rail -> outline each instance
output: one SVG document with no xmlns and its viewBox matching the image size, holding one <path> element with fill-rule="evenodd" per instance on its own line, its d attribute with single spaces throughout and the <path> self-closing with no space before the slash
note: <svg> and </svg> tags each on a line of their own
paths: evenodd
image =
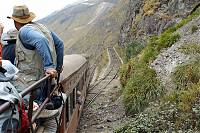
<svg viewBox="0 0 200 133">
<path fill-rule="evenodd" d="M 33 90 L 34 92 L 37 88 L 36 87 L 43 82 L 49 78 L 50 78 L 50 75 L 48 75 L 44 77 L 33 84 L 26 89 L 24 91 L 20 92 L 20 95 L 23 97 L 32 92 Z M 0 115 L 4 112 L 10 108 L 11 104 L 11 102 L 6 102 L 0 106 Z M 15 104 L 17 101 L 18 100 L 15 100 Z"/>
<path fill-rule="evenodd" d="M 27 88 L 23 90 L 23 91 L 19 93 L 22 97 L 22 98 L 27 95 L 30 94 L 29 104 L 28 113 L 28 119 L 30 124 L 29 127 L 30 125 L 30 129 L 33 133 L 34 132 L 33 125 L 32 125 L 35 121 L 38 116 L 44 108 L 46 103 L 49 101 L 53 93 L 57 87 L 54 88 L 52 92 L 49 91 L 51 86 L 51 79 L 50 75 L 46 75 L 46 76 L 39 80 L 34 83 Z M 36 91 L 39 87 L 40 85 L 41 87 L 41 83 L 46 83 L 46 81 L 48 81 L 47 90 L 48 95 L 47 97 L 42 104 L 38 109 L 34 115 L 32 114 L 33 112 L 33 102 L 34 98 L 35 94 L 34 96 L 34 91 Z M 9 102 L 6 102 L 0 106 L 0 114 L 1 114 L 10 108 L 13 103 Z M 17 104 L 17 100 L 14 100 L 14 104 Z"/>
</svg>

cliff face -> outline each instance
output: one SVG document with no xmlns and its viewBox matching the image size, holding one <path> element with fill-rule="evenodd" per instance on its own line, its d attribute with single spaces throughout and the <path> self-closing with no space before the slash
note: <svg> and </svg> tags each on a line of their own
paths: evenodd
<svg viewBox="0 0 200 133">
<path fill-rule="evenodd" d="M 174 24 L 180 21 L 185 17 L 191 13 L 200 3 L 200 1 L 198 0 L 130 0 L 127 14 L 126 19 L 121 28 L 121 32 L 119 41 L 119 45 L 124 46 L 132 41 L 130 40 L 143 40 L 146 36 L 150 36 L 154 34 L 158 35 L 159 34 L 165 29 Z"/>
<path fill-rule="evenodd" d="M 119 45 L 126 47 L 125 51 L 126 57 L 129 56 L 127 63 L 123 65 L 120 75 L 121 82 L 123 86 L 123 94 L 127 112 L 134 115 L 134 118 L 127 124 L 118 130 L 117 133 L 126 132 L 200 132 L 199 120 L 200 104 L 199 100 L 200 98 L 200 73 L 200 65 L 199 61 L 200 57 L 200 38 L 200 0 L 194 0 L 130 0 L 126 20 L 121 27 Z M 144 44 L 143 50 L 138 48 L 138 47 Z"/>
</svg>

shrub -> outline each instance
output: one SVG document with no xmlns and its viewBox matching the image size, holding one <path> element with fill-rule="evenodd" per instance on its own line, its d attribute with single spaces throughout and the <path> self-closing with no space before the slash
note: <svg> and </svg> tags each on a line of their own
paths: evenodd
<svg viewBox="0 0 200 133">
<path fill-rule="evenodd" d="M 127 61 L 132 58 L 136 57 L 141 51 L 144 47 L 144 44 L 140 43 L 136 41 L 134 42 L 133 42 L 127 46 L 125 51 L 126 55 L 126 61 Z"/>
<path fill-rule="evenodd" d="M 179 66 L 176 69 L 174 73 L 173 71 L 172 78 L 173 82 L 176 84 L 178 89 L 184 89 L 188 87 L 193 84 L 197 84 L 199 82 L 200 76 L 200 65 L 199 61 L 195 61 L 191 62 L 191 63 Z"/>
<path fill-rule="evenodd" d="M 116 131 L 115 129 L 115 133 L 140 133 L 140 132 L 144 133 L 165 132 L 195 132 L 200 130 L 200 119 L 199 121 L 200 113 L 200 108 L 199 103 L 196 102 L 199 100 L 200 90 L 200 83 L 195 84 L 197 85 L 192 85 L 191 87 L 186 90 L 177 90 L 168 94 L 168 95 L 163 98 L 158 102 L 151 103 L 151 106 L 133 118 L 130 122 L 126 123 L 121 127 L 119 127 Z"/>
<path fill-rule="evenodd" d="M 124 87 L 128 81 L 128 80 L 132 74 L 133 70 L 134 72 L 134 67 L 136 62 L 134 58 L 130 60 L 129 61 L 129 62 L 125 64 L 123 64 L 120 70 L 120 80 L 122 87 Z"/>
<path fill-rule="evenodd" d="M 172 34 L 168 33 L 164 33 L 157 37 L 155 36 L 152 37 L 147 45 L 147 46 L 142 52 L 140 56 L 140 61 L 146 63 L 151 63 L 156 57 L 160 51 L 161 49 L 169 47 L 177 41 L 179 40 L 180 36 L 179 34 Z"/>
<path fill-rule="evenodd" d="M 170 47 L 171 46 L 180 39 L 180 35 L 178 33 L 174 34 L 168 33 L 163 33 L 156 42 L 157 43 L 157 47 L 156 47 L 158 51 L 159 51 L 164 48 Z"/>
<path fill-rule="evenodd" d="M 196 25 L 192 25 L 191 30 L 190 28 L 191 33 L 193 33 L 197 31 L 198 30 L 198 26 Z"/>
<path fill-rule="evenodd" d="M 178 109 L 179 109 L 180 112 L 192 112 L 192 107 L 193 109 L 194 105 L 198 99 L 200 92 L 200 82 L 196 83 L 198 84 L 194 84 L 190 85 L 190 87 L 180 90 L 176 90 L 170 93 L 166 96 L 165 95 L 164 101 L 165 101 L 169 102 L 168 101 L 173 104 L 176 104 Z"/>
<path fill-rule="evenodd" d="M 156 47 L 153 47 L 149 45 L 149 46 L 146 47 L 142 52 L 139 57 L 139 61 L 143 63 L 147 63 L 147 64 L 152 62 L 156 57 L 158 53 L 155 48 Z"/>
<path fill-rule="evenodd" d="M 179 48 L 179 51 L 185 54 L 193 55 L 197 55 L 195 56 L 200 55 L 200 45 L 196 44 L 188 44 L 186 45 L 185 45 Z"/>
<path fill-rule="evenodd" d="M 134 69 L 130 78 L 127 83 L 123 92 L 124 97 L 124 101 L 128 112 L 134 114 L 132 113 L 137 113 L 143 110 L 148 104 L 150 102 L 161 96 L 163 92 L 163 90 L 159 83 L 159 82 L 156 78 L 156 73 L 153 69 L 149 68 L 146 64 L 136 64 L 133 69 Z"/>
</svg>

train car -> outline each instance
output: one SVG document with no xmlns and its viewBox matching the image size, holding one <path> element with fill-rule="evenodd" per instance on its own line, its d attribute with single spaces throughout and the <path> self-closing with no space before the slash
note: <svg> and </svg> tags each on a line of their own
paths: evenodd
<svg viewBox="0 0 200 133">
<path fill-rule="evenodd" d="M 77 128 L 81 113 L 86 96 L 87 89 L 89 85 L 89 61 L 84 56 L 80 55 L 68 55 L 64 57 L 64 69 L 61 75 L 61 79 L 60 81 L 62 89 L 62 93 L 63 92 L 67 95 L 67 99 L 64 107 L 63 108 L 63 113 L 62 120 L 63 122 L 60 131 L 62 133 L 64 132 L 69 133 L 75 133 Z M 78 103 L 77 102 L 77 91 L 80 91 L 81 93 L 82 104 Z"/>
<path fill-rule="evenodd" d="M 60 80 L 59 83 L 52 92 L 50 92 L 45 100 L 41 105 L 34 115 L 32 114 L 33 110 L 34 92 L 37 88 L 38 85 L 47 80 L 48 80 L 48 85 L 46 86 L 51 86 L 51 80 L 50 76 L 46 76 L 42 79 L 38 81 L 20 93 L 23 97 L 27 95 L 28 94 L 30 94 L 28 116 L 30 124 L 30 132 L 40 132 L 38 133 L 46 132 L 69 133 L 75 133 L 77 128 L 86 96 L 87 89 L 89 85 L 90 78 L 89 65 L 89 61 L 86 56 L 75 54 L 71 55 L 64 55 L 63 71 L 60 76 Z M 42 123 L 37 123 L 37 118 L 38 116 L 45 107 L 45 104 L 50 100 L 53 93 L 56 93 L 53 91 L 57 91 L 62 92 L 61 94 L 65 95 L 64 101 L 62 105 L 59 109 L 60 114 L 54 119 L 46 121 Z M 11 102 L 7 102 L 2 105 L 0 105 L 0 114 L 7 110 L 9 110 Z M 78 97 L 81 102 L 76 101 Z"/>
</svg>

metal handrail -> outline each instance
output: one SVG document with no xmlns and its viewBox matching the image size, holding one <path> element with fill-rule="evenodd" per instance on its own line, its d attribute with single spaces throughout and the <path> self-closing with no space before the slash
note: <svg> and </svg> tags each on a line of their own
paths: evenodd
<svg viewBox="0 0 200 133">
<path fill-rule="evenodd" d="M 33 91 L 34 91 L 38 88 L 35 88 L 41 83 L 51 77 L 49 76 L 51 75 L 47 75 L 41 79 L 37 81 L 26 89 L 21 92 L 20 93 L 20 94 L 23 98 L 25 96 Z M 10 102 L 6 102 L 0 106 L 0 115 L 8 109 L 9 109 L 12 103 Z M 15 104 L 17 101 L 18 100 L 14 100 Z"/>
</svg>

